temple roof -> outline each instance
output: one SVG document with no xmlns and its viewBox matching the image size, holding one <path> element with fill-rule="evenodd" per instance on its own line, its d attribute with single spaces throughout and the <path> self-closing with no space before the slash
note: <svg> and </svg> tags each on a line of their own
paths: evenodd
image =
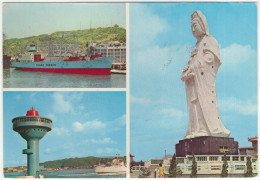
<svg viewBox="0 0 260 180">
<path fill-rule="evenodd" d="M 254 147 L 241 147 L 238 149 L 254 149 Z"/>
<path fill-rule="evenodd" d="M 254 141 L 258 141 L 258 137 L 256 135 L 255 137 L 249 138 L 248 137 L 248 141 L 253 142 Z"/>
</svg>

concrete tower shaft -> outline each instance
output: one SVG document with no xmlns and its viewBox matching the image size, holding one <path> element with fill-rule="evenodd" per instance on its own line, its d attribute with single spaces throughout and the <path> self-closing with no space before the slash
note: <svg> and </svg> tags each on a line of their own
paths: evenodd
<svg viewBox="0 0 260 180">
<path fill-rule="evenodd" d="M 48 119 L 49 118 L 41 117 L 39 116 L 37 111 L 35 111 L 32 106 L 31 110 L 27 111 L 27 112 L 26 116 L 23 116 L 17 117 L 12 120 L 13 124 L 13 130 L 19 133 L 27 142 L 27 149 L 23 149 L 23 154 L 27 154 L 27 163 L 28 175 L 36 177 L 37 171 L 39 172 L 39 141 L 45 134 L 51 130 L 52 126 L 52 120 Z"/>
</svg>

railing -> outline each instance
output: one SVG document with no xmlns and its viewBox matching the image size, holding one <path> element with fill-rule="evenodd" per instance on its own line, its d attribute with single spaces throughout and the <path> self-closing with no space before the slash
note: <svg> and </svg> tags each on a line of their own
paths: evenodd
<svg viewBox="0 0 260 180">
<path fill-rule="evenodd" d="M 52 121 L 46 118 L 38 117 L 25 117 L 27 118 L 23 117 L 25 118 L 17 118 L 13 120 L 13 123 L 29 122 L 42 122 L 50 124 L 52 124 Z"/>
</svg>

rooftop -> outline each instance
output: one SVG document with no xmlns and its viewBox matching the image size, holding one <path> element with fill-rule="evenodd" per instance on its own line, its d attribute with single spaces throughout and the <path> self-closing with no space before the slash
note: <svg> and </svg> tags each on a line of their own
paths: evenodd
<svg viewBox="0 0 260 180">
<path fill-rule="evenodd" d="M 240 147 L 242 148 L 238 148 L 241 149 L 254 149 L 254 147 Z"/>
<path fill-rule="evenodd" d="M 33 106 L 29 111 L 28 110 L 26 116 L 39 116 L 38 111 L 34 110 Z"/>
<path fill-rule="evenodd" d="M 255 137 L 249 138 L 248 137 L 248 141 L 253 142 L 254 141 L 258 141 L 258 137 L 256 135 Z"/>
</svg>

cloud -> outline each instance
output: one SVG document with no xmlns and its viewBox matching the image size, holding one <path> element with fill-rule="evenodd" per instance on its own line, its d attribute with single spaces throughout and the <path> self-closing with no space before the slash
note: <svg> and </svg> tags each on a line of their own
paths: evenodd
<svg viewBox="0 0 260 180">
<path fill-rule="evenodd" d="M 83 96 L 83 92 L 71 92 L 67 93 L 55 92 L 54 94 L 53 92 L 52 98 L 54 99 L 53 108 L 56 112 L 63 113 L 71 113 L 75 112 L 74 108 L 73 103 L 77 104 L 82 100 Z M 82 104 L 80 104 L 79 107 L 80 110 L 82 110 L 84 109 L 84 105 Z"/>
<path fill-rule="evenodd" d="M 57 92 L 53 94 L 54 104 L 53 103 L 53 108 L 55 112 L 66 113 L 75 111 L 73 109 L 73 107 L 70 101 L 66 100 L 64 94 L 60 93 L 57 93 Z"/>
<path fill-rule="evenodd" d="M 187 113 L 184 113 L 183 111 L 173 108 L 169 108 L 169 107 L 167 108 L 163 108 L 159 109 L 154 113 L 158 113 L 160 116 L 169 118 L 181 119 L 187 117 Z"/>
<path fill-rule="evenodd" d="M 74 130 L 79 132 L 84 130 L 84 124 L 82 124 L 79 122 L 74 122 L 73 124 Z"/>
<path fill-rule="evenodd" d="M 48 148 L 43 151 L 46 153 L 47 153 L 51 151 L 51 150 L 52 149 Z"/>
<path fill-rule="evenodd" d="M 20 100 L 21 99 L 21 95 L 16 95 L 15 98 L 16 100 Z"/>
<path fill-rule="evenodd" d="M 134 23 L 136 28 L 131 28 L 131 32 L 133 37 L 135 37 L 135 40 L 131 42 L 131 46 L 133 46 L 137 48 L 143 48 L 150 44 L 155 38 L 158 34 L 163 32 L 167 30 L 169 27 L 169 25 L 167 21 L 157 15 L 153 14 L 153 12 L 144 5 L 138 5 L 137 4 L 131 8 L 131 13 L 135 13 L 137 17 L 138 16 L 143 18 L 136 18 Z"/>
<path fill-rule="evenodd" d="M 115 120 L 115 123 L 121 125 L 125 125 L 126 123 L 126 114 L 123 114 L 123 115 Z"/>
<path fill-rule="evenodd" d="M 231 98 L 220 99 L 219 102 L 219 106 L 221 109 L 222 110 L 226 112 L 230 112 L 234 113 L 234 112 L 238 114 L 245 115 L 257 115 L 258 110 L 257 105 L 257 98 L 256 98 L 253 100 L 250 99 L 246 100 L 242 100 L 235 97 L 229 97 Z"/>
<path fill-rule="evenodd" d="M 52 132 L 51 130 L 50 134 L 60 136 L 70 136 L 70 133 L 68 129 L 64 128 L 52 128 Z"/>
<path fill-rule="evenodd" d="M 83 123 L 78 122 L 78 121 L 73 123 L 73 125 L 74 131 L 79 132 L 86 130 L 99 129 L 106 127 L 106 124 L 102 122 L 97 120 L 92 120 L 94 121 L 88 121 L 82 124 Z"/>
<path fill-rule="evenodd" d="M 243 45 L 245 46 L 235 43 L 227 47 L 220 50 L 221 52 L 221 56 L 223 65 L 233 66 L 234 65 L 238 66 L 244 63 L 249 63 L 253 61 L 257 61 L 257 51 L 253 49 L 252 49 L 250 45 Z"/>
<path fill-rule="evenodd" d="M 87 140 L 83 140 L 83 142 L 84 144 L 89 142 L 89 140 L 85 139 Z"/>
<path fill-rule="evenodd" d="M 97 144 L 118 144 L 110 138 L 108 137 L 107 137 L 103 139 L 97 139 L 99 140 L 95 139 L 91 139 L 91 142 Z"/>
<path fill-rule="evenodd" d="M 53 122 L 57 122 L 57 119 L 55 115 L 51 113 L 46 114 L 48 115 L 44 115 L 44 117 L 50 118 Z"/>
<path fill-rule="evenodd" d="M 69 94 L 69 98 L 70 100 L 81 101 L 84 95 L 84 93 L 82 92 L 74 92 Z"/>
<path fill-rule="evenodd" d="M 138 97 L 132 96 L 130 98 L 130 102 L 134 104 L 150 104 L 151 103 L 151 99 L 146 98 L 142 97 Z"/>
<path fill-rule="evenodd" d="M 106 147 L 108 148 L 101 148 L 103 149 L 99 148 L 97 150 L 97 154 L 109 155 L 110 157 L 111 153 L 113 155 L 115 155 L 122 152 L 118 149 L 116 148 L 110 148 Z M 125 152 L 122 153 L 125 154 Z"/>
<path fill-rule="evenodd" d="M 36 101 L 37 99 L 35 98 L 36 94 L 35 91 L 34 93 L 31 93 L 29 97 L 30 97 L 31 101 Z"/>
</svg>

